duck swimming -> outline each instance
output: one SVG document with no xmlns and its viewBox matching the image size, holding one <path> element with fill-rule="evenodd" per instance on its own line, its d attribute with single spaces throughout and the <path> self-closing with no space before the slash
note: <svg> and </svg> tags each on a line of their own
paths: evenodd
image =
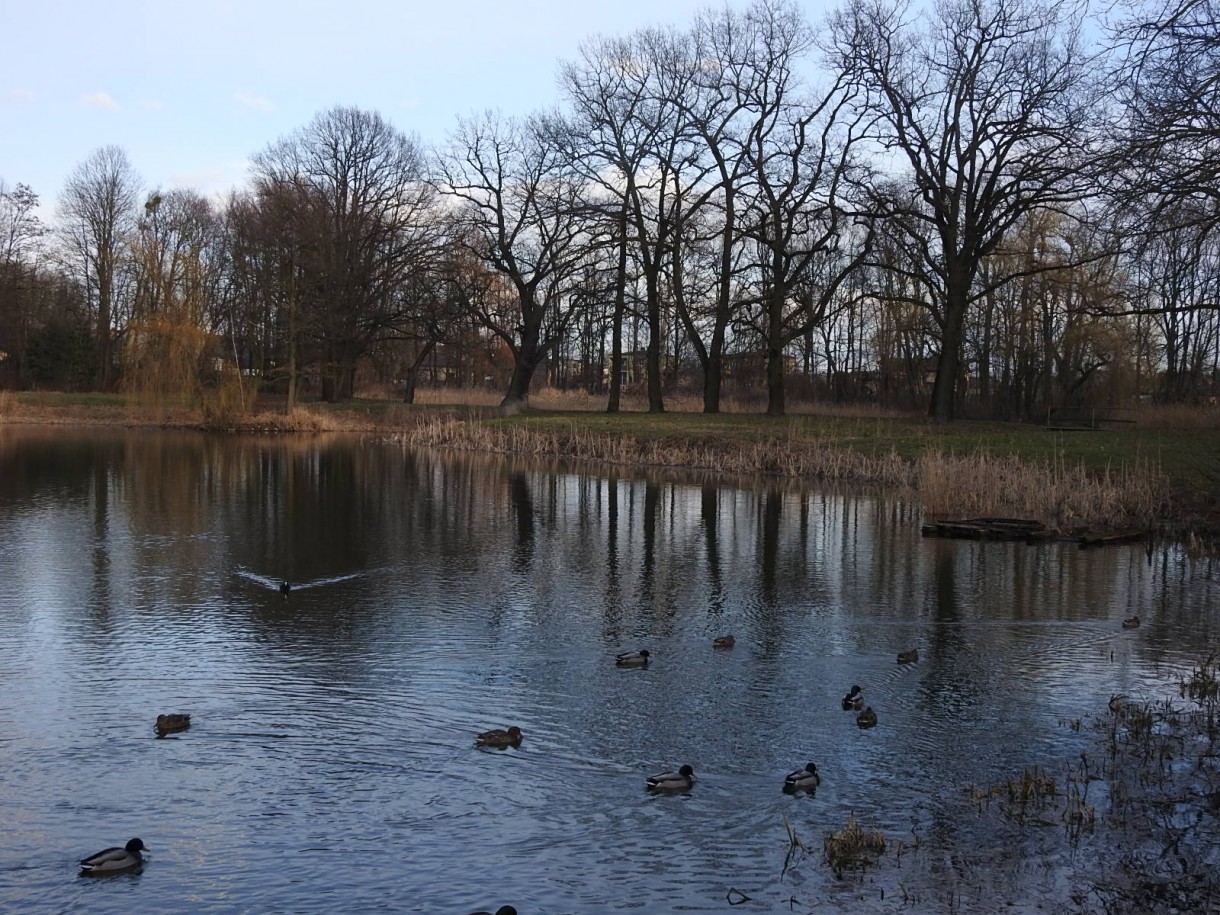
<svg viewBox="0 0 1220 915">
<path fill-rule="evenodd" d="M 653 791 L 688 791 L 692 787 L 694 774 L 693 769 L 690 765 L 682 765 L 677 772 L 667 772 L 651 776 L 646 779 L 646 790 Z"/>
<path fill-rule="evenodd" d="M 848 694 L 845 695 L 842 701 L 842 706 L 843 710 L 859 710 L 863 707 L 864 701 L 861 687 L 857 685 L 853 685 Z"/>
<path fill-rule="evenodd" d="M 1134 617 L 1127 618 L 1122 621 L 1122 627 L 1125 629 L 1131 629 L 1138 628 L 1141 622 L 1139 616 L 1132 616 Z"/>
<path fill-rule="evenodd" d="M 104 849 L 80 861 L 82 874 L 98 875 L 123 873 L 140 867 L 143 863 L 141 852 L 148 850 L 140 838 L 131 838 L 124 847 L 113 847 Z"/>
<path fill-rule="evenodd" d="M 870 728 L 876 726 L 878 722 L 877 715 L 869 706 L 865 708 L 857 717 L 857 724 L 861 729 Z"/>
<path fill-rule="evenodd" d="M 918 652 L 915 648 L 910 650 L 901 652 L 897 654 L 897 662 L 901 664 L 917 662 L 919 657 Z"/>
<path fill-rule="evenodd" d="M 516 726 L 511 726 L 506 729 L 494 729 L 478 734 L 475 740 L 477 745 L 481 745 L 498 748 L 519 747 L 523 737 L 521 729 Z"/>
<path fill-rule="evenodd" d="M 505 905 L 496 910 L 495 915 L 518 915 L 517 910 L 512 905 Z M 486 911 L 473 912 L 472 915 L 491 915 L 491 913 Z"/>
<path fill-rule="evenodd" d="M 650 656 L 649 651 L 644 648 L 638 651 L 623 653 L 616 655 L 616 666 L 625 667 L 645 667 L 648 665 Z"/>
<path fill-rule="evenodd" d="M 162 714 L 157 717 L 154 728 L 158 737 L 162 737 L 170 733 L 186 730 L 190 727 L 191 716 L 187 714 Z"/>
<path fill-rule="evenodd" d="M 816 765 L 808 762 L 804 769 L 794 770 L 785 776 L 783 788 L 784 793 L 794 793 L 800 791 L 813 792 L 821 782 Z"/>
<path fill-rule="evenodd" d="M 735 637 L 732 635 L 726 635 L 724 636 L 718 637 L 713 640 L 713 647 L 716 649 L 731 649 L 735 644 Z"/>
</svg>

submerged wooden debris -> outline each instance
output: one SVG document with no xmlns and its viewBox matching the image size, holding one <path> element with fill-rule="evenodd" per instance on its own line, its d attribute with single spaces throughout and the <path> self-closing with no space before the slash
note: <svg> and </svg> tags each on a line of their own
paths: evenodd
<svg viewBox="0 0 1220 915">
<path fill-rule="evenodd" d="M 924 523 L 921 530 L 923 536 L 956 539 L 997 540 L 1031 543 L 1037 543 L 1049 540 L 1075 542 L 1084 546 L 1124 543 L 1145 539 L 1150 532 L 1143 530 L 1117 530 L 1101 531 L 1082 529 L 1063 531 L 1048 527 L 1038 520 L 982 517 L 973 519 L 932 521 Z"/>
</svg>

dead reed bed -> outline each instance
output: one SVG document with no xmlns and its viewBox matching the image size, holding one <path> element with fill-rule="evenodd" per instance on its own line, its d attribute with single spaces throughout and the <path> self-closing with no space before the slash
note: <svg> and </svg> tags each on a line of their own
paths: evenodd
<svg viewBox="0 0 1220 915">
<path fill-rule="evenodd" d="M 911 462 L 894 452 L 873 454 L 791 436 L 750 442 L 720 440 L 711 442 L 679 438 L 651 439 L 591 432 L 574 425 L 567 430 L 533 429 L 513 424 L 484 424 L 442 419 L 425 422 L 394 437 L 404 445 L 463 451 L 513 454 L 541 458 L 574 459 L 608 464 L 718 472 L 738 476 L 764 475 L 795 481 L 878 484 L 921 502 L 930 516 L 1029 516 L 1063 529 L 1093 525 L 1150 526 L 1167 501 L 1168 482 L 1151 464 L 1093 474 L 1062 461 L 1042 462 L 978 453 L 962 456 L 932 450 Z"/>
<path fill-rule="evenodd" d="M 1052 461 L 1026 460 L 980 452 L 962 456 L 931 450 L 917 459 L 918 489 L 926 512 L 933 517 L 1032 517 L 1063 530 L 1094 525 L 1126 525 L 1151 528 L 1166 506 L 1169 490 L 1168 478 L 1149 462 L 1090 474 L 1082 465 L 1071 465 L 1059 458 Z"/>
</svg>

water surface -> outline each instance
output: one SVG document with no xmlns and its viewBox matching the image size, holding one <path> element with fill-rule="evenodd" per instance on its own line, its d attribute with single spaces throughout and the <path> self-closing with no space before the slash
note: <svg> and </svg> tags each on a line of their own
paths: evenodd
<svg viewBox="0 0 1220 915">
<path fill-rule="evenodd" d="M 511 903 L 528 913 L 727 912 L 730 888 L 750 896 L 734 912 L 952 910 L 962 873 L 1003 860 L 989 897 L 1014 912 L 1066 903 L 1077 866 L 1105 836 L 1085 836 L 1067 852 L 1061 829 L 1009 829 L 969 799 L 968 787 L 997 784 L 1035 764 L 1063 774 L 1097 738 L 1080 720 L 1103 713 L 1111 694 L 1162 695 L 1171 679 L 1218 647 L 1214 571 L 1173 551 L 921 540 L 917 510 L 881 496 L 758 488 L 539 468 L 507 460 L 451 459 L 358 439 L 232 439 L 173 432 L 69 431 L 4 426 L 0 433 L 0 909 L 58 912 L 416 911 L 461 913 Z M 813 851 L 851 816 L 919 849 L 887 856 L 863 877 L 837 878 L 811 853 L 784 870 L 789 824 Z M 107 879 L 78 878 L 79 858 L 137 835 L 154 850 L 141 874 Z M 686 796 L 649 797 L 643 778 L 685 762 L 696 769 L 696 787 Z M 781 794 L 782 774 L 812 760 L 823 775 L 814 797 Z M 527 735 L 518 750 L 476 749 L 474 734 L 514 723 Z M 857 682 L 881 723 L 863 732 L 838 701 Z M 158 712 L 191 712 L 190 731 L 156 740 L 151 727 Z M 614 653 L 646 647 L 655 661 L 642 671 L 615 668 Z M 713 651 L 713 636 L 735 634 L 733 650 Z M 918 648 L 918 664 L 896 665 L 897 651 Z M 1123 631 L 1119 621 L 1135 614 L 1144 625 Z"/>
</svg>

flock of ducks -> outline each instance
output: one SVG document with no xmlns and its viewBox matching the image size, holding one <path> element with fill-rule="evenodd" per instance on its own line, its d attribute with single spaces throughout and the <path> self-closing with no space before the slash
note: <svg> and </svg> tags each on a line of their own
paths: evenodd
<svg viewBox="0 0 1220 915">
<path fill-rule="evenodd" d="M 106 875 L 126 873 L 140 868 L 144 862 L 142 852 L 149 851 L 140 838 L 132 838 L 122 847 L 106 848 L 80 861 L 81 875 Z M 695 770 L 688 763 L 674 771 L 660 773 L 645 778 L 645 790 L 654 793 L 685 793 L 693 787 Z M 802 768 L 790 772 L 783 778 L 782 790 L 786 793 L 814 793 L 821 781 L 816 764 L 809 762 Z M 493 729 L 476 734 L 475 745 L 497 749 L 518 748 L 524 736 L 520 727 L 514 725 L 501 729 Z M 857 712 L 857 724 L 861 729 L 875 727 L 878 717 L 871 707 L 865 705 L 862 687 L 854 684 L 842 700 L 842 709 Z M 159 714 L 153 727 L 158 738 L 189 729 L 192 716 L 182 713 Z M 647 649 L 641 649 L 615 655 L 615 666 L 627 668 L 646 668 L 652 657 Z M 713 639 L 713 647 L 718 650 L 729 649 L 735 645 L 735 636 L 725 635 Z M 918 650 L 899 652 L 897 659 L 899 663 L 912 663 L 918 660 Z M 495 915 L 517 915 L 517 910 L 510 904 L 496 910 Z M 1139 625 L 1138 617 L 1123 622 L 1124 628 L 1133 628 Z M 282 594 L 289 594 L 291 584 L 284 580 L 279 587 Z M 471 915 L 493 915 L 485 910 Z"/>
</svg>

